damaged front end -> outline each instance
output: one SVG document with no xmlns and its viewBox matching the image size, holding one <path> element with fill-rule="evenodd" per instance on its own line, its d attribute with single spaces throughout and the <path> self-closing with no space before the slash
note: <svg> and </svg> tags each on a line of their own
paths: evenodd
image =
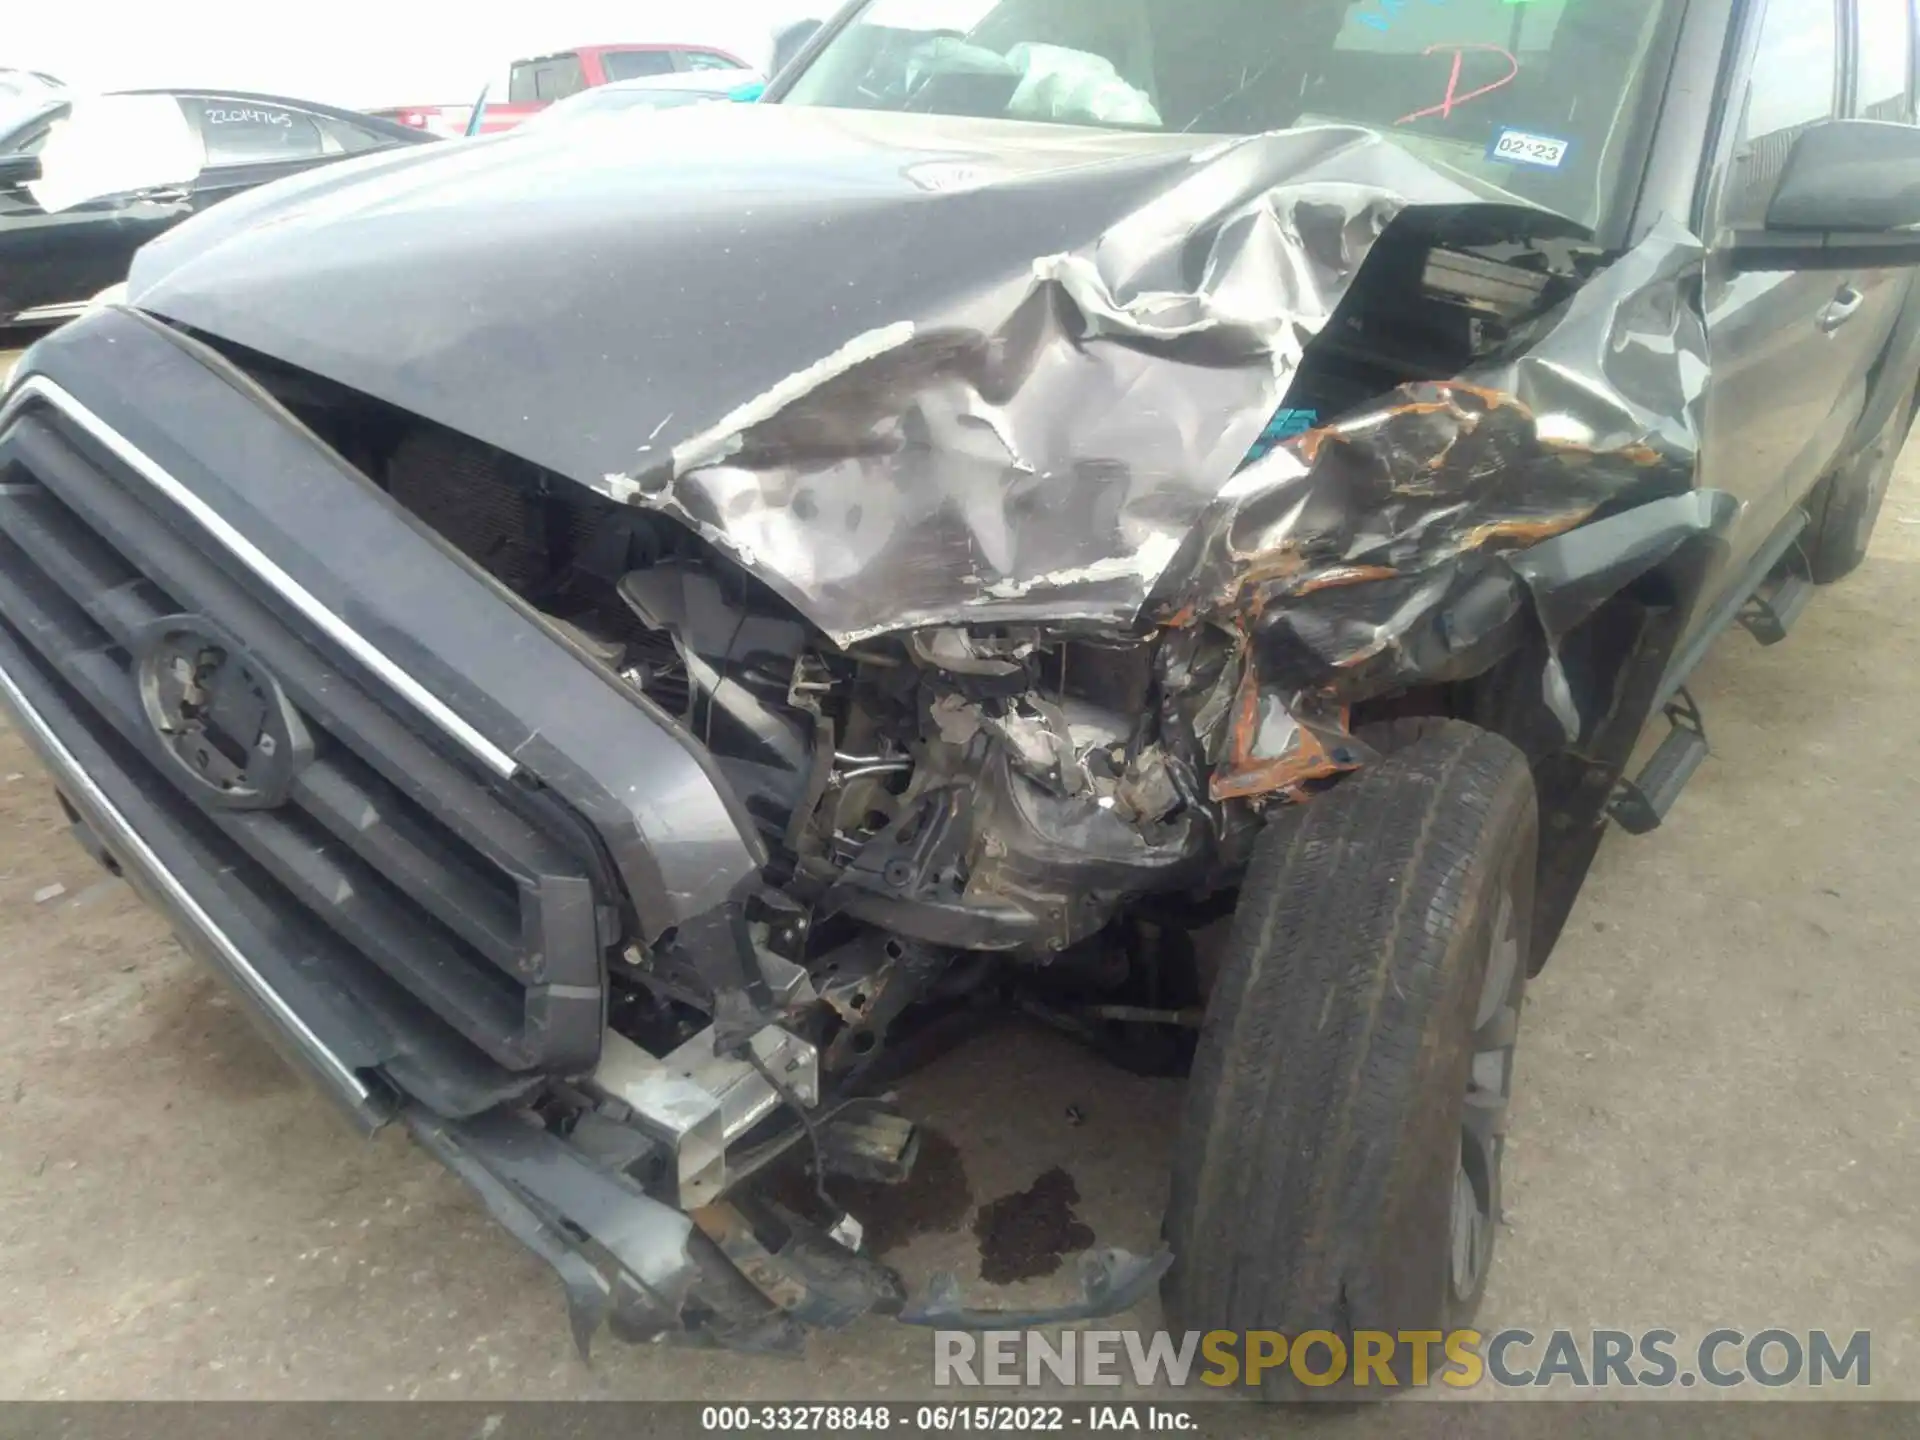
<svg viewBox="0 0 1920 1440">
<path fill-rule="evenodd" d="M 609 370 L 468 384 L 407 349 L 410 334 L 482 335 L 528 296 L 481 296 L 418 276 L 341 273 L 326 315 L 289 313 L 277 259 L 313 242 L 294 213 L 269 251 L 231 230 L 222 284 L 157 252 L 132 301 L 296 419 L 627 706 L 633 728 L 666 730 L 702 757 L 700 770 L 624 777 L 617 806 L 655 821 L 720 793 L 745 836 L 733 869 L 660 866 L 569 793 L 580 745 L 621 746 L 617 732 L 525 733 L 511 760 L 588 815 L 617 885 L 601 898 L 605 1028 L 594 1064 L 557 1067 L 482 1113 L 405 1101 L 406 1121 L 564 1281 L 581 1346 L 598 1330 L 774 1350 L 873 1310 L 932 1325 L 1024 1324 L 1114 1312 L 1143 1296 L 1172 1257 L 1095 1251 L 1066 1310 L 1012 1318 L 965 1303 L 950 1276 L 915 1304 L 833 1195 L 839 1180 L 897 1182 L 913 1170 L 918 1134 L 888 1096 L 891 1077 L 1010 1004 L 1093 1038 L 1126 1062 L 1177 1068 L 1203 998 L 1184 935 L 1229 899 L 1261 823 L 1371 760 L 1368 723 L 1408 712 L 1492 716 L 1530 752 L 1572 877 L 1664 657 L 1728 507 L 1692 486 L 1702 322 L 1686 296 L 1701 247 L 1671 227 L 1610 252 L 1571 222 L 1443 172 L 1368 131 L 1326 125 L 1221 143 L 1078 141 L 1062 187 L 923 184 L 952 136 L 921 154 L 863 117 L 795 118 L 891 177 L 848 214 L 875 247 L 943 246 L 919 277 L 876 277 L 842 313 L 827 299 L 848 229 L 822 224 L 799 256 L 819 285 L 698 349 L 691 328 L 652 337 L 648 393 L 598 410 Z M 661 292 L 712 293 L 717 263 L 663 219 L 640 237 Z M 559 262 L 539 303 L 599 323 Z M 377 300 L 387 286 L 419 289 L 403 335 Z M 1015 142 L 982 123 L 980 153 Z"/>
</svg>

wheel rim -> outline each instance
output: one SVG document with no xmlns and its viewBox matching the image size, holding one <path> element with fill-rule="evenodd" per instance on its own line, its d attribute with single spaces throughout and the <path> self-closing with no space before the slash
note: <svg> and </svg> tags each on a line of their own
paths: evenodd
<svg viewBox="0 0 1920 1440">
<path fill-rule="evenodd" d="M 1457 1298 L 1471 1299 L 1485 1278 L 1499 1209 L 1500 1160 L 1511 1093 L 1523 966 L 1516 908 L 1510 884 L 1501 885 L 1488 935 L 1490 951 L 1473 1024 L 1472 1053 L 1462 1111 L 1460 1153 L 1454 1176 L 1450 1218 L 1452 1288 Z"/>
</svg>

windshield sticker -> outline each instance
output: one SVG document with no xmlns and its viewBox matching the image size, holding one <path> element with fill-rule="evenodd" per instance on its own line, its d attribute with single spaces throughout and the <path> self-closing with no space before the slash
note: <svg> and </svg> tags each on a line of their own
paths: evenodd
<svg viewBox="0 0 1920 1440">
<path fill-rule="evenodd" d="M 1571 146 L 1571 140 L 1532 133 L 1505 127 L 1498 132 L 1489 148 L 1488 157 L 1493 160 L 1544 168 L 1560 168 Z"/>
<path fill-rule="evenodd" d="M 214 126 L 237 124 L 254 124 L 285 128 L 291 128 L 294 118 L 289 112 L 263 110 L 256 108 L 238 108 L 208 107 L 203 110 L 205 123 Z"/>
<path fill-rule="evenodd" d="M 1410 113 L 1393 122 L 1398 125 L 1433 116 L 1448 118 L 1460 106 L 1498 90 L 1511 83 L 1520 73 L 1520 63 L 1512 53 L 1501 46 L 1482 43 L 1440 43 L 1428 47 L 1422 52 L 1425 56 L 1452 51 L 1451 69 L 1445 93 L 1437 104 Z M 1489 53 L 1505 61 L 1509 67 L 1507 73 L 1498 79 L 1463 93 L 1459 90 L 1465 58 L 1469 52 Z"/>
</svg>

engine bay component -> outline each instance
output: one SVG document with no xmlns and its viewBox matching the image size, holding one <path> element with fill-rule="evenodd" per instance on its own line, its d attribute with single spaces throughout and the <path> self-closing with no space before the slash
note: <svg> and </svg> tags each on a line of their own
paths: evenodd
<svg viewBox="0 0 1920 1440">
<path fill-rule="evenodd" d="M 804 1107 L 819 1104 L 819 1056 L 814 1046 L 776 1026 L 768 1026 L 746 1042 L 752 1058 L 718 1055 L 711 1026 L 659 1059 L 616 1032 L 608 1031 L 601 1060 L 591 1078 L 592 1088 L 627 1108 L 635 1125 L 666 1144 L 673 1161 L 673 1186 L 678 1203 L 688 1209 L 709 1203 L 725 1191 L 727 1148 L 780 1105 L 788 1092 Z"/>
</svg>

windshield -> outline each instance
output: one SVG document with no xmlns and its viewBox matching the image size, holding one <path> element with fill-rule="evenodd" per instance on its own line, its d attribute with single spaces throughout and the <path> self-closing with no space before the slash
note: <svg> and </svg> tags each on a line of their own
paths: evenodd
<svg viewBox="0 0 1920 1440">
<path fill-rule="evenodd" d="M 612 115 L 638 110 L 658 110 L 724 102 L 730 98 L 730 90 L 686 87 L 596 87 L 557 103 L 524 122 L 521 128 L 538 124 L 544 126 Z"/>
<path fill-rule="evenodd" d="M 1156 131 L 1245 134 L 1315 123 L 1351 123 L 1376 128 L 1418 153 L 1595 227 L 1607 212 L 1672 0 L 869 0 L 786 89 L 784 103 L 1005 118 Z"/>
<path fill-rule="evenodd" d="M 591 105 L 581 105 L 574 108 L 613 111 L 636 109 L 664 109 L 702 103 L 711 103 L 727 100 L 729 91 L 725 90 L 647 88 L 616 91 L 605 90 L 580 98 L 591 101 Z"/>
<path fill-rule="evenodd" d="M 607 81 L 614 82 L 676 73 L 675 51 L 663 49 L 657 50 L 609 51 L 602 54 L 602 67 Z M 714 52 L 697 50 L 679 52 L 683 62 L 678 68 L 678 74 L 706 70 L 735 70 L 744 68 L 740 62 Z"/>
</svg>

